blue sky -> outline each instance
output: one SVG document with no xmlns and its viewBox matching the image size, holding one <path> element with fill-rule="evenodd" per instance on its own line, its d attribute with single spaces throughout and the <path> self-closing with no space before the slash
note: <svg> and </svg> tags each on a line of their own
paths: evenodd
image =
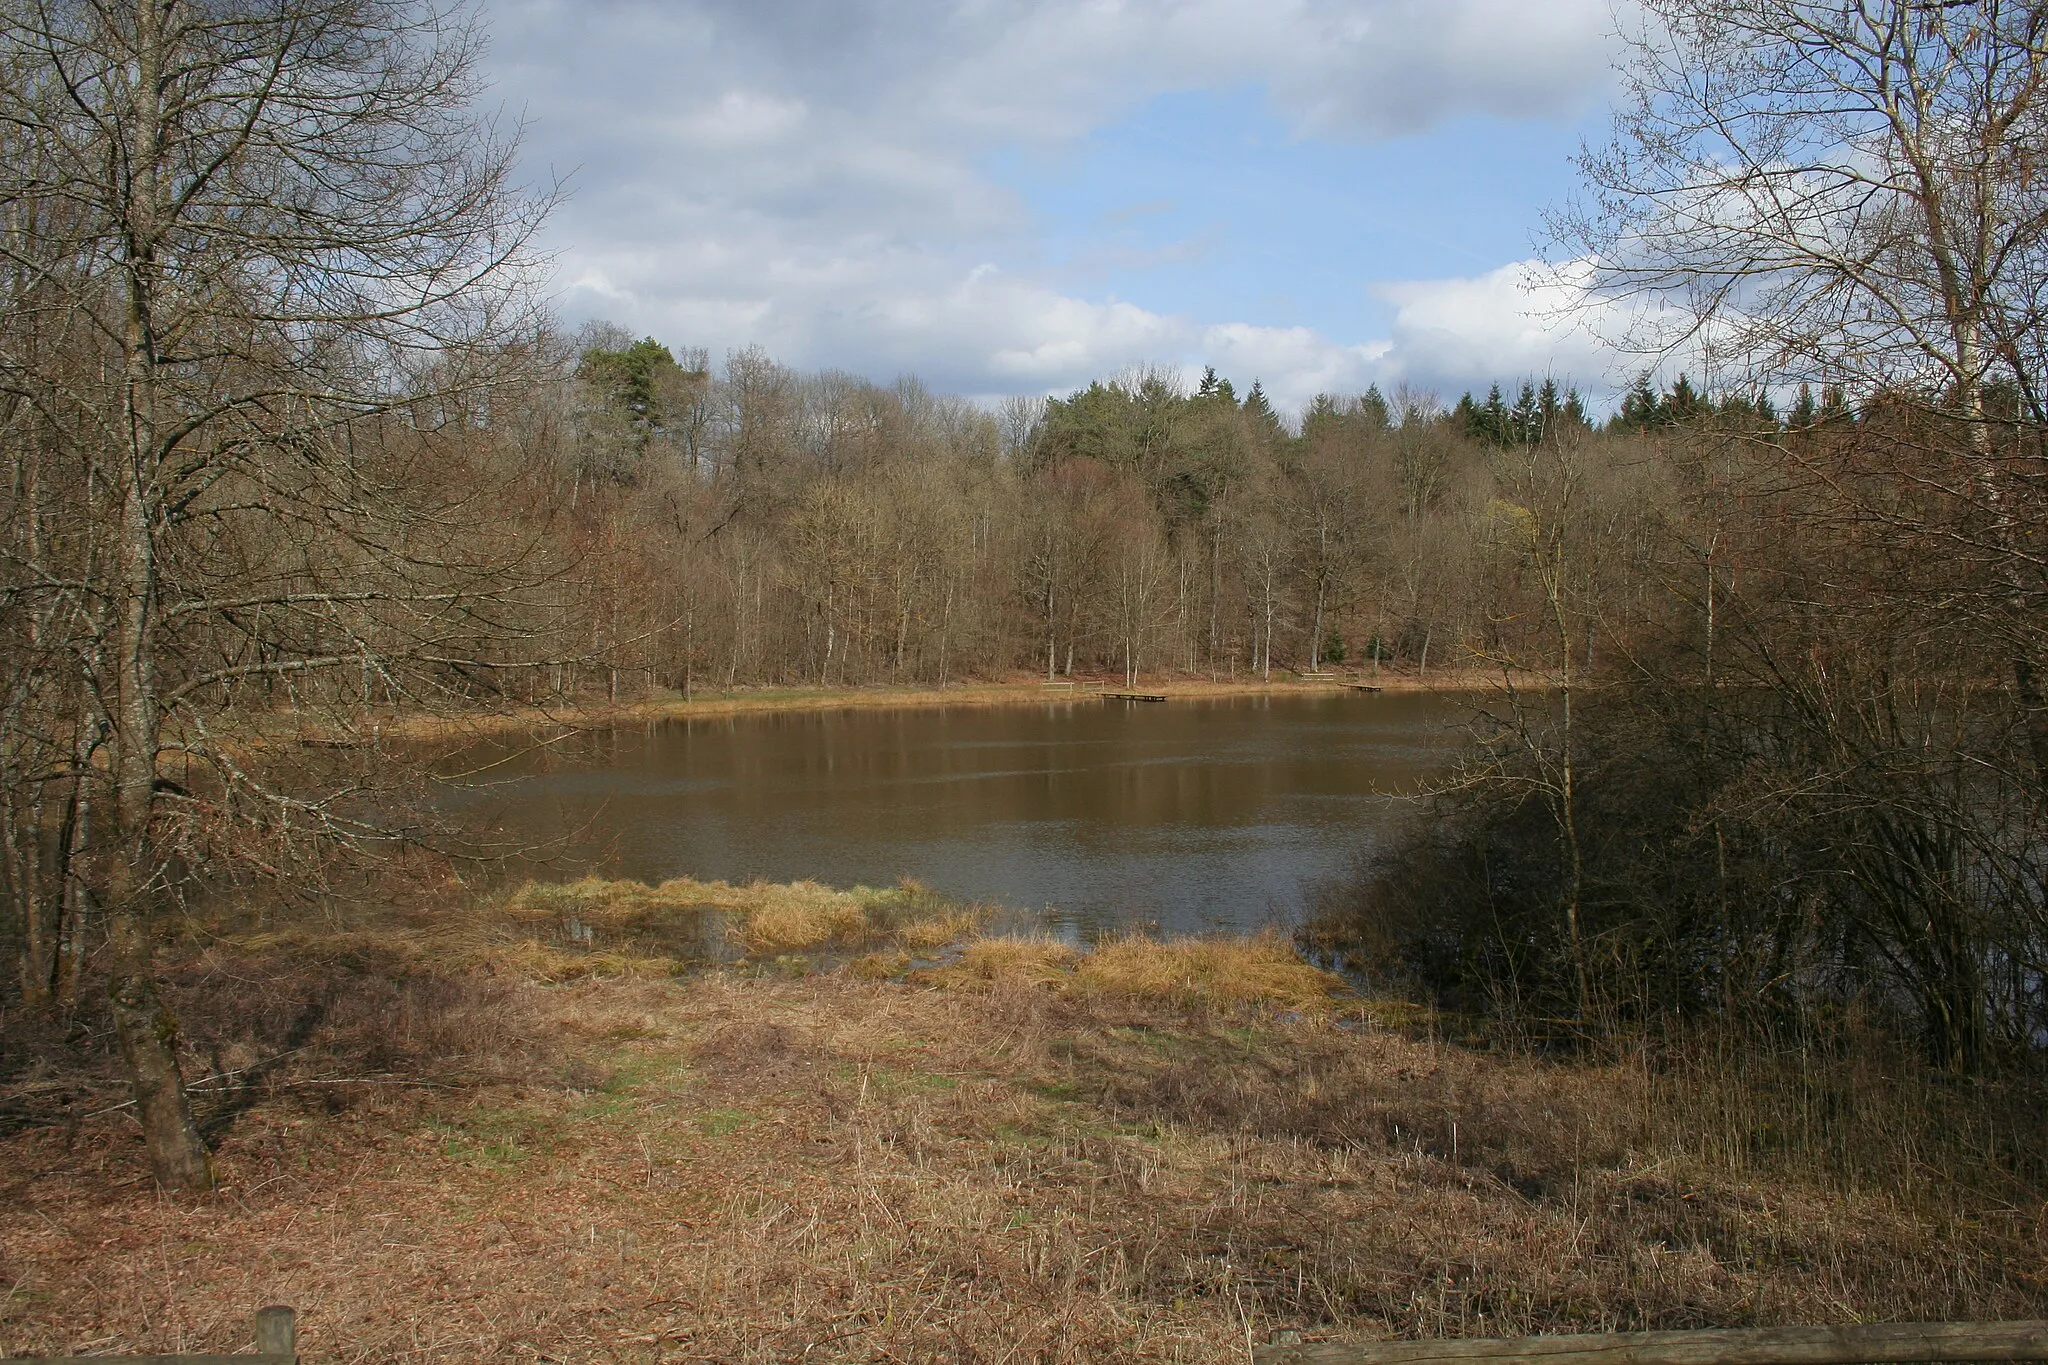
<svg viewBox="0 0 2048 1365">
<path fill-rule="evenodd" d="M 998 149 L 982 163 L 992 180 L 1018 191 L 1039 223 L 1039 233 L 1016 267 L 1050 269 L 1074 286 L 1131 300 L 1147 308 L 1285 327 L 1307 325 L 1332 336 L 1386 334 L 1394 311 L 1376 288 L 1392 278 L 1413 280 L 1465 275 L 1529 257 L 1536 248 L 1542 210 L 1573 189 L 1572 158 L 1583 136 L 1599 133 L 1604 110 L 1579 118 L 1458 117 L 1426 131 L 1361 143 L 1298 135 L 1279 117 L 1265 89 L 1250 87 L 1225 92 L 1188 91 L 1162 95 L 1129 117 L 1051 150 Z"/>
<path fill-rule="evenodd" d="M 716 356 L 752 344 L 799 368 L 840 368 L 883 380 L 914 372 L 936 390 L 981 398 L 1058 391 L 1147 364 L 1196 375 L 1206 363 L 1293 406 L 1317 393 L 1411 384 L 1454 398 L 1462 388 L 1549 372 L 1597 389 L 1620 366 L 1584 329 L 1557 321 L 1571 287 L 1533 273 L 1543 208 L 1572 191 L 1571 153 L 1603 129 L 1614 53 L 1607 0 L 915 0 L 487 0 L 497 97 L 530 120 L 524 155 L 534 181 L 568 173 L 572 195 L 547 228 L 564 320 L 604 319 Z"/>
</svg>

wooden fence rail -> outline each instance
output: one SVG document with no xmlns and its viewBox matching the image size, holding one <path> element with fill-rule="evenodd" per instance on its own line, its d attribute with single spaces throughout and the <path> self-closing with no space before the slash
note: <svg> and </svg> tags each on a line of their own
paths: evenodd
<svg viewBox="0 0 2048 1365">
<path fill-rule="evenodd" d="M 38 1357 L 20 1358 L 38 1365 L 126 1365 L 297 1365 L 295 1310 L 282 1306 L 272 1306 L 259 1310 L 255 1316 L 254 1331 L 255 1353 L 187 1355 Z"/>
<path fill-rule="evenodd" d="M 1529 1361 L 1549 1365 L 1887 1365 L 1895 1362 L 2048 1361 L 2048 1320 L 1993 1323 L 1921 1323 L 1542 1336 L 1505 1339 L 1420 1340 L 1343 1344 L 1325 1343 L 1275 1344 L 1254 1350 L 1255 1365 L 1471 1365 L 1475 1362 Z"/>
</svg>

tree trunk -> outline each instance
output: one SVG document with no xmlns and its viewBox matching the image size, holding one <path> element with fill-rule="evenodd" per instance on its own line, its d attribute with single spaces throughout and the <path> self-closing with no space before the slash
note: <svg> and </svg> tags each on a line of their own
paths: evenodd
<svg viewBox="0 0 2048 1365">
<path fill-rule="evenodd" d="M 83 776 L 91 760 L 93 746 L 85 737 L 85 727 L 91 722 L 82 716 L 76 763 L 80 776 L 74 779 L 72 802 L 61 857 L 62 886 L 59 921 L 61 928 L 55 987 L 56 1003 L 67 1010 L 77 1002 L 87 943 L 89 905 L 83 873 L 91 838 L 92 803 L 91 789 Z"/>
<path fill-rule="evenodd" d="M 116 912 L 110 921 L 111 966 L 108 992 L 122 1053 L 130 1073 L 135 1107 L 155 1177 L 163 1189 L 174 1191 L 202 1191 L 212 1188 L 213 1176 L 210 1158 L 197 1132 L 177 1060 L 177 1019 L 158 997 L 153 977 L 148 929 L 131 896 L 129 907 Z"/>
<path fill-rule="evenodd" d="M 153 835 L 158 719 L 150 643 L 155 582 L 150 528 L 140 487 L 131 487 L 124 501 L 121 621 L 118 642 L 118 724 L 115 731 L 113 837 L 108 841 L 105 885 L 112 956 L 108 986 L 112 1011 L 151 1164 L 162 1187 L 179 1192 L 211 1188 L 211 1164 L 194 1123 L 178 1064 L 176 1020 L 158 999 L 154 982 L 149 921 L 156 860 Z M 146 406 L 148 387 L 142 386 L 138 407 Z"/>
<path fill-rule="evenodd" d="M 161 0 L 146 0 L 136 7 L 136 116 L 129 150 L 133 171 L 124 343 L 126 443 L 118 458 L 122 490 L 114 626 L 114 697 L 112 837 L 106 841 L 105 885 L 112 957 L 109 984 L 112 1011 L 152 1168 L 166 1190 L 206 1190 L 213 1184 L 209 1159 L 190 1112 L 178 1061 L 176 1021 L 158 999 L 153 978 L 149 904 L 155 893 L 154 802 L 160 723 L 154 650 L 157 573 L 154 536 L 162 495 L 157 472 L 161 457 L 154 318 L 159 222 L 159 166 L 170 150 L 163 143 L 160 103 L 165 85 Z"/>
</svg>

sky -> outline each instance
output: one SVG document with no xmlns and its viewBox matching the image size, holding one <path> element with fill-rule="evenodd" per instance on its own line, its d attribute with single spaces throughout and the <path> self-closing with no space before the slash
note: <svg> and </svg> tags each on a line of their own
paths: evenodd
<svg viewBox="0 0 2048 1365">
<path fill-rule="evenodd" d="M 1146 366 L 1193 378 L 1211 365 L 1245 391 L 1255 379 L 1284 411 L 1316 395 L 1409 385 L 1443 395 L 1549 375 L 1599 394 L 1620 382 L 1623 361 L 1598 343 L 1568 283 L 1542 269 L 1543 211 L 1574 193 L 1573 153 L 1604 130 L 1616 52 L 1608 0 L 487 0 L 493 99 L 526 124 L 521 169 L 532 185 L 563 180 L 569 193 L 545 229 L 559 314 L 570 324 L 601 318 L 714 359 L 751 344 L 797 369 L 840 369 L 884 382 L 912 373 L 934 391 L 990 401 L 1012 394 L 1058 394 Z"/>
</svg>

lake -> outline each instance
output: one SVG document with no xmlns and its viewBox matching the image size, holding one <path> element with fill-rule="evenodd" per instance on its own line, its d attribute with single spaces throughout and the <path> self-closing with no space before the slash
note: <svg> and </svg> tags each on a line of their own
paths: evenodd
<svg viewBox="0 0 2048 1365">
<path fill-rule="evenodd" d="M 491 782 L 453 792 L 448 804 L 523 839 L 561 839 L 568 854 L 547 876 L 586 870 L 654 882 L 673 876 L 886 885 L 910 876 L 950 896 L 1039 912 L 1082 933 L 1143 925 L 1178 934 L 1294 922 L 1310 882 L 1343 871 L 1357 850 L 1383 839 L 1412 809 L 1399 798 L 1445 767 L 1469 708 L 1455 697 L 1349 693 L 1140 704 L 1078 697 L 1039 704 L 792 712 L 683 720 L 581 735 L 518 756 L 490 773 Z"/>
</svg>

